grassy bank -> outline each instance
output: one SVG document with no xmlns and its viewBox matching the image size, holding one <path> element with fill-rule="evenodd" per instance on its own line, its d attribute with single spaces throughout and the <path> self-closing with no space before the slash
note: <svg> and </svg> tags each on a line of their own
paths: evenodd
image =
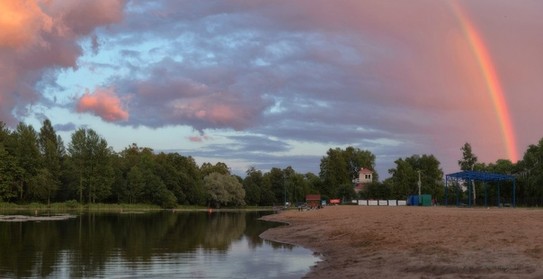
<svg viewBox="0 0 543 279">
<path fill-rule="evenodd" d="M 156 211 L 160 210 L 181 211 L 210 211 L 207 207 L 200 206 L 184 205 L 177 206 L 176 208 L 170 209 L 164 209 L 159 206 L 150 204 L 106 204 L 102 203 L 92 204 L 81 204 L 75 201 L 68 201 L 61 203 L 53 203 L 49 204 L 37 203 L 23 204 L 23 205 L 11 203 L 6 203 L 0 202 L 0 210 L 40 210 L 63 211 L 116 211 L 120 212 L 127 211 Z M 244 206 L 246 207 L 212 209 L 212 211 L 265 211 L 272 210 L 272 206 L 268 207 Z"/>
</svg>

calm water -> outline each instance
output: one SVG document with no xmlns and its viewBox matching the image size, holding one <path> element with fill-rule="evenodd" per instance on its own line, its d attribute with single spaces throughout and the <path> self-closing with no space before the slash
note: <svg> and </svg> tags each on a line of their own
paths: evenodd
<svg viewBox="0 0 543 279">
<path fill-rule="evenodd" d="M 259 238 L 259 234 L 275 224 L 256 220 L 264 213 L 254 212 L 246 213 L 218 212 L 209 214 L 202 212 L 155 212 L 138 214 L 122 214 L 86 213 L 69 220 L 32 222 L 0 222 L 0 278 L 301 278 L 318 259 L 311 251 L 298 247 L 266 241 Z"/>
</svg>

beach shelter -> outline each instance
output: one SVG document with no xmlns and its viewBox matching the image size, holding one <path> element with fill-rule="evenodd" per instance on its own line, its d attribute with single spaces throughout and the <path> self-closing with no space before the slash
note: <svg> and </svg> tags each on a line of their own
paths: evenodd
<svg viewBox="0 0 543 279">
<path fill-rule="evenodd" d="M 516 204 L 516 195 L 515 176 L 510 175 L 495 173 L 476 171 L 463 171 L 446 175 L 446 181 L 445 185 L 446 189 L 445 194 L 445 206 L 448 202 L 448 187 L 449 181 L 482 181 L 483 183 L 488 182 L 498 182 L 497 187 L 498 202 L 498 206 L 501 206 L 500 191 L 500 183 L 503 181 L 512 181 L 512 197 L 511 204 L 514 208 Z M 471 206 L 472 204 L 472 188 L 471 184 L 467 187 L 469 192 L 468 205 Z M 486 190 L 487 186 L 485 183 L 485 207 L 488 204 Z M 457 194 L 456 205 L 459 206 L 459 198 L 458 187 L 456 191 Z"/>
<path fill-rule="evenodd" d="M 321 204 L 321 195 L 317 194 L 310 194 L 306 195 L 306 201 L 307 205 L 311 208 L 316 208 L 320 206 Z"/>
</svg>

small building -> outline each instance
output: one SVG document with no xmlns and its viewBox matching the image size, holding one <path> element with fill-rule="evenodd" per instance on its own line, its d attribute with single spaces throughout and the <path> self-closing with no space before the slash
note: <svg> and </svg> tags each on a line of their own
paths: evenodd
<svg viewBox="0 0 543 279">
<path fill-rule="evenodd" d="M 354 189 L 356 193 L 360 192 L 360 191 L 364 190 L 365 186 L 373 181 L 373 171 L 369 169 L 365 168 L 361 168 L 359 171 L 359 177 L 353 180 L 354 185 L 355 189 Z"/>
<path fill-rule="evenodd" d="M 321 195 L 317 194 L 308 194 L 310 195 L 306 195 L 306 202 L 308 207 L 312 208 L 316 208 L 320 206 L 321 204 Z"/>
</svg>

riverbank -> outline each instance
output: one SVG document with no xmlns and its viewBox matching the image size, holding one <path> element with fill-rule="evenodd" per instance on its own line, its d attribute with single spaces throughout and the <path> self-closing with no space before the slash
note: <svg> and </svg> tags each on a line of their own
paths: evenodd
<svg viewBox="0 0 543 279">
<path fill-rule="evenodd" d="M 211 209 L 205 206 L 189 205 L 180 205 L 174 208 L 166 209 L 156 205 L 148 204 L 123 204 L 107 203 L 83 204 L 73 201 L 67 201 L 69 202 L 47 204 L 39 203 L 33 203 L 21 205 L 12 203 L 4 203 L 0 202 L 0 214 L 4 211 L 95 211 L 118 212 L 147 211 L 158 211 L 163 210 L 174 211 L 200 211 L 227 212 L 250 211 L 272 211 L 275 209 L 270 206 L 262 206 L 228 207 L 218 209 L 214 208 Z"/>
<path fill-rule="evenodd" d="M 264 239 L 300 245 L 309 249 L 322 256 L 323 261 L 319 262 L 304 278 L 495 278 L 543 278 L 543 211 L 538 209 L 423 207 L 377 207 L 355 206 L 334 206 L 312 211 L 284 211 L 280 213 L 263 217 L 264 220 L 288 223 L 290 225 L 269 229 L 261 235 Z"/>
</svg>

